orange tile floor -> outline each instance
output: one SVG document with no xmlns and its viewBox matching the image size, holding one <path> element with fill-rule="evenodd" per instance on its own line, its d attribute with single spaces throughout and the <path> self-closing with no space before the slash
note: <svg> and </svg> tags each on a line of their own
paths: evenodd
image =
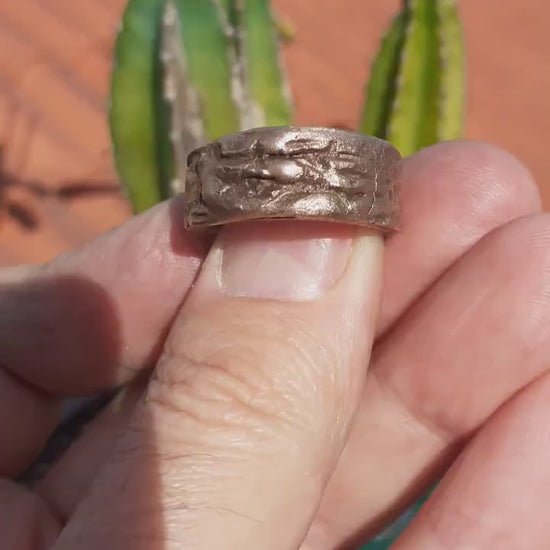
<svg viewBox="0 0 550 550">
<path fill-rule="evenodd" d="M 110 152 L 105 110 L 109 78 L 111 51 L 117 23 L 126 0 L 0 0 L 0 139 L 3 176 L 0 180 L 0 265 L 42 261 L 71 248 L 124 221 L 130 214 L 126 203 L 117 190 Z M 547 142 L 550 131 L 550 34 L 546 28 L 550 17 L 550 4 L 545 0 L 525 0 L 521 3 L 498 0 L 459 0 L 466 27 L 469 79 L 467 137 L 492 141 L 512 151 L 532 169 L 540 184 L 547 208 L 550 204 L 550 168 L 548 164 Z M 280 14 L 292 22 L 297 31 L 296 40 L 284 48 L 296 104 L 296 119 L 301 124 L 354 126 L 358 118 L 368 66 L 380 36 L 399 4 L 398 0 L 274 0 Z M 60 195 L 54 190 L 71 186 L 71 192 Z"/>
</svg>

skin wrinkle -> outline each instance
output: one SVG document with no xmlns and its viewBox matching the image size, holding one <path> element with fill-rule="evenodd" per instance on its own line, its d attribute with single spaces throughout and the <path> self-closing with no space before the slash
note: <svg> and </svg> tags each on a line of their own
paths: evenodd
<svg viewBox="0 0 550 550">
<path fill-rule="evenodd" d="M 286 426 L 285 430 L 292 429 L 298 429 L 305 433 L 310 431 L 311 421 L 306 421 L 307 415 L 295 416 L 294 411 L 296 407 L 290 401 L 297 399 L 300 393 L 291 396 L 279 390 L 273 392 L 272 385 L 274 381 L 263 376 L 260 385 L 251 389 L 244 386 L 245 395 L 238 398 L 239 410 L 248 411 L 254 411 L 250 418 L 257 418 L 260 413 L 259 422 L 253 421 L 254 429 L 263 434 L 262 438 L 267 437 L 273 437 L 270 434 L 275 426 L 267 431 L 266 427 L 273 424 L 275 418 L 278 426 L 282 421 Z M 233 401 L 236 389 L 231 386 L 236 381 L 238 386 L 242 387 L 243 381 L 247 386 L 251 383 L 238 374 L 235 380 L 235 374 L 239 372 L 224 366 L 221 371 L 225 373 L 231 370 L 231 377 L 229 381 L 229 401 L 221 406 L 217 412 L 212 411 L 213 404 L 210 400 L 205 404 L 209 417 L 214 425 L 219 424 L 219 419 L 223 418 L 231 423 L 232 429 L 234 429 L 237 418 L 230 419 L 222 412 L 235 406 Z M 275 406 L 272 397 L 267 401 L 258 399 L 257 395 L 265 394 L 270 396 L 274 393 L 278 395 L 278 400 Z M 200 364 L 194 373 L 201 375 L 201 371 L 211 369 L 211 365 Z M 211 394 L 211 381 L 201 382 L 206 392 L 205 396 Z M 192 362 L 186 357 L 179 357 L 178 360 L 184 365 Z M 227 388 L 222 388 L 221 393 L 222 400 L 227 397 Z M 269 386 L 265 390 L 259 389 L 266 381 Z M 181 368 L 174 368 L 172 372 L 182 372 Z M 284 372 L 277 372 L 278 377 L 283 376 Z M 255 364 L 256 360 L 251 358 L 251 364 Z M 223 337 L 217 337 L 214 339 L 220 341 Z M 162 369 L 161 372 L 167 372 L 168 369 Z M 296 362 L 288 361 L 286 363 L 293 364 Z M 243 415 L 239 414 L 239 418 L 243 418 Z M 288 416 L 291 411 L 293 416 Z M 214 399 L 218 402 L 218 396 Z M 204 418 L 198 420 L 204 422 Z M 181 395 L 179 388 L 177 392 Z M 199 397 L 200 401 L 204 397 Z M 251 428 L 250 424 L 247 429 Z"/>
<path fill-rule="evenodd" d="M 440 427 L 437 422 L 428 415 L 422 413 L 420 409 L 416 410 L 406 401 L 389 381 L 381 373 L 381 369 L 372 368 L 370 372 L 372 376 L 370 384 L 374 386 L 386 396 L 399 410 L 407 420 L 407 426 L 414 426 L 415 431 L 420 427 L 429 434 L 437 439 L 441 447 L 443 447 L 451 443 L 456 434 L 451 434 L 446 430 Z"/>
<path fill-rule="evenodd" d="M 183 366 L 171 369 L 166 363 L 161 366 L 159 372 L 192 370 L 186 377 L 168 382 L 160 377 L 156 379 L 146 397 L 147 402 L 172 409 L 176 412 L 184 414 L 198 424 L 220 431 L 225 431 L 228 438 L 231 433 L 235 443 L 241 440 L 240 432 L 244 436 L 252 431 L 263 440 L 274 437 L 283 425 L 285 432 L 297 430 L 305 434 L 311 431 L 313 419 L 307 421 L 307 415 L 295 416 L 295 400 L 302 394 L 297 386 L 293 394 L 274 389 L 272 380 L 268 378 L 259 385 L 250 388 L 250 380 L 240 375 L 235 376 L 235 370 L 222 365 L 202 362 L 198 363 L 187 356 L 180 356 L 176 359 L 166 357 L 165 362 L 175 361 Z M 273 395 L 277 395 L 277 401 L 274 400 Z M 277 376 L 283 376 L 281 371 Z"/>
<path fill-rule="evenodd" d="M 487 284 L 484 288 L 482 288 L 474 298 L 470 300 L 463 310 L 460 315 L 453 320 L 448 332 L 448 338 L 451 339 L 456 338 L 460 332 L 468 323 L 473 316 L 480 308 L 483 304 L 484 301 L 493 289 Z"/>
<path fill-rule="evenodd" d="M 219 311 L 216 307 L 217 318 L 231 318 L 231 324 L 216 323 L 215 328 L 208 321 L 204 326 L 200 319 L 209 319 L 209 311 L 204 309 L 189 316 L 193 321 L 191 332 L 184 319 L 182 328 L 178 329 L 183 335 L 175 349 L 168 343 L 167 354 L 193 364 L 199 355 L 206 369 L 213 366 L 231 374 L 238 384 L 254 384 L 253 388 L 246 388 L 246 402 L 250 403 L 254 396 L 255 405 L 262 404 L 258 396 L 270 396 L 261 407 L 269 406 L 263 413 L 269 416 L 274 413 L 289 412 L 295 409 L 297 400 L 302 401 L 304 389 L 320 386 L 310 375 L 317 372 L 325 378 L 327 373 L 334 373 L 335 366 L 329 356 L 338 358 L 326 349 L 327 341 L 320 343 L 312 336 L 310 327 L 297 316 L 289 317 L 282 312 L 279 317 L 274 304 L 269 323 L 263 325 L 258 322 L 252 305 L 237 317 L 231 309 Z M 310 419 L 303 409 L 300 415 L 279 419 L 305 432 L 309 431 L 321 409 L 317 406 L 312 406 Z M 276 393 L 281 398 L 281 388 L 285 388 L 284 401 L 273 407 L 272 394 Z M 292 366 L 292 377 L 288 377 L 279 365 Z M 261 357 L 264 349 L 281 350 L 276 354 L 273 350 L 268 357 Z M 289 387 L 288 379 L 297 390 L 293 396 L 288 394 Z M 207 349 L 196 349 L 198 341 L 209 344 Z M 170 370 L 174 373 L 182 372 L 179 368 Z M 254 367 L 259 363 L 263 364 L 261 370 Z M 224 347 L 220 348 L 218 342 L 225 342 Z M 321 360 L 322 356 L 327 356 L 327 362 Z M 236 341 L 232 334 L 240 335 Z M 318 357 L 318 361 L 312 361 L 314 356 Z M 292 334 L 292 338 L 287 338 L 286 334 Z M 218 326 L 224 327 L 220 333 Z M 220 360 L 226 362 L 222 366 Z M 207 384 L 205 390 L 210 391 Z"/>
<path fill-rule="evenodd" d="M 169 409 L 176 413 L 183 414 L 197 423 L 212 428 L 219 427 L 220 421 L 223 421 L 224 428 L 242 428 L 248 430 L 255 426 L 254 431 L 266 425 L 266 420 L 273 422 L 274 418 L 290 427 L 287 419 L 274 414 L 275 408 L 264 409 L 254 402 L 253 395 L 260 390 L 249 387 L 249 382 L 233 374 L 232 370 L 222 365 L 209 362 L 199 362 L 186 356 L 181 356 L 176 359 L 165 359 L 160 366 L 160 374 L 150 385 L 146 398 L 146 403 Z M 162 371 L 174 370 L 170 365 L 171 361 L 182 365 L 175 368 L 187 372 L 188 376 L 174 381 L 167 382 L 162 375 Z M 247 427 L 242 426 L 243 419 L 250 423 Z"/>
<path fill-rule="evenodd" d="M 174 497 L 172 491 L 177 488 L 177 483 L 173 478 L 169 486 L 170 491 L 163 500 L 165 504 L 164 510 L 177 511 L 180 506 L 192 516 L 205 510 L 211 510 L 217 513 L 235 515 L 240 518 L 261 525 L 261 521 L 256 518 L 220 504 L 214 506 L 205 504 L 201 501 L 206 497 L 202 488 L 200 493 L 195 492 L 204 485 L 199 480 L 204 476 L 232 475 L 231 458 L 225 443 L 216 454 L 203 454 L 208 460 L 209 466 L 201 471 L 197 472 L 192 476 L 198 476 L 196 486 L 189 477 L 190 469 L 179 461 L 177 467 L 180 472 L 185 472 L 185 485 L 187 499 L 183 499 L 179 496 Z M 197 454 L 182 457 L 185 461 L 189 460 L 194 470 L 197 466 Z M 235 453 L 234 458 L 238 463 L 242 462 L 242 449 Z M 163 427 L 167 428 L 166 418 L 163 414 Z M 254 446 L 250 451 L 257 454 L 257 450 Z M 172 439 L 168 432 L 163 436 Z M 177 502 L 175 507 L 172 503 L 175 497 Z M 178 522 L 178 529 L 182 528 L 180 520 Z M 177 426 L 181 427 L 181 422 L 177 422 Z M 216 465 L 223 464 L 223 469 Z M 192 497 L 199 497 L 198 502 Z M 216 500 L 216 495 L 212 494 L 213 499 Z M 195 441 L 191 444 L 196 446 Z M 198 462 L 203 464 L 203 460 Z"/>
</svg>

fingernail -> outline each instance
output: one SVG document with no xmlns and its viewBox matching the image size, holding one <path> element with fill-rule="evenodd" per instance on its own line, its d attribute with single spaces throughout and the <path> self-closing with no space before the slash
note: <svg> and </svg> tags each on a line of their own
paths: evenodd
<svg viewBox="0 0 550 550">
<path fill-rule="evenodd" d="M 351 248 L 352 239 L 356 231 L 354 228 L 325 224 L 276 221 L 278 222 L 241 224 L 226 227 L 221 237 L 222 256 L 219 280 L 222 288 L 226 294 L 236 296 L 284 300 L 312 300 L 331 288 L 344 272 Z"/>
</svg>

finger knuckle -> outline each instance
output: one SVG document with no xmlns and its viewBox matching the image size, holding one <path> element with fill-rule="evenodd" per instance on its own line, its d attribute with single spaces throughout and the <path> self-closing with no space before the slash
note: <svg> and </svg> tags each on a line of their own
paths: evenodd
<svg viewBox="0 0 550 550">
<path fill-rule="evenodd" d="M 471 141 L 463 141 L 438 144 L 420 153 L 413 163 L 417 166 L 421 163 L 431 176 L 444 174 L 446 177 L 439 177 L 435 191 L 444 195 L 452 194 L 453 201 L 448 202 L 456 213 L 459 209 L 462 213 L 461 224 L 467 223 L 481 235 L 502 224 L 517 217 L 539 212 L 541 207 L 540 192 L 530 172 L 516 157 L 504 150 L 488 143 Z"/>
<path fill-rule="evenodd" d="M 173 410 L 202 425 L 230 428 L 234 430 L 247 429 L 266 436 L 281 430 L 313 430 L 318 423 L 316 416 L 322 411 L 320 394 L 339 382 L 334 362 L 335 355 L 327 341 L 320 342 L 307 323 L 272 309 L 269 317 L 257 314 L 253 309 L 242 308 L 238 311 L 220 312 L 213 318 L 207 311 L 195 316 L 182 329 L 182 337 L 168 345 L 148 393 L 148 399 L 164 408 Z"/>
<path fill-rule="evenodd" d="M 507 151 L 492 144 L 481 142 L 468 142 L 463 144 L 464 159 L 459 168 L 459 172 L 469 170 L 472 175 L 471 192 L 484 195 L 494 203 L 499 204 L 505 209 L 519 214 L 526 213 L 532 213 L 540 208 L 540 197 L 537 185 L 527 167 L 516 157 Z M 480 185 L 481 181 L 486 185 Z"/>
</svg>

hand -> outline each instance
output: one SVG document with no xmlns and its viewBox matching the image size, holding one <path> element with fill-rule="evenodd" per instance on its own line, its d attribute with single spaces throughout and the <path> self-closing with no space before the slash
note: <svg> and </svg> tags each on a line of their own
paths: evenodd
<svg viewBox="0 0 550 550">
<path fill-rule="evenodd" d="M 160 205 L 79 250 L 60 257 L 46 266 L 5 270 L 0 275 L 0 469 L 0 528 L 2 549 L 226 549 L 327 550 L 354 546 L 363 542 L 444 474 L 442 483 L 394 547 L 398 549 L 547 549 L 550 532 L 545 510 L 550 488 L 549 379 L 550 328 L 550 218 L 541 215 L 537 189 L 526 170 L 508 155 L 489 146 L 465 142 L 435 146 L 405 161 L 402 185 L 403 231 L 387 240 L 383 274 L 383 241 L 377 234 L 343 226 L 285 222 L 228 226 L 213 245 L 181 231 L 178 199 Z M 34 460 L 59 418 L 60 399 L 123 384 L 126 388 L 31 490 L 10 480 Z"/>
</svg>

